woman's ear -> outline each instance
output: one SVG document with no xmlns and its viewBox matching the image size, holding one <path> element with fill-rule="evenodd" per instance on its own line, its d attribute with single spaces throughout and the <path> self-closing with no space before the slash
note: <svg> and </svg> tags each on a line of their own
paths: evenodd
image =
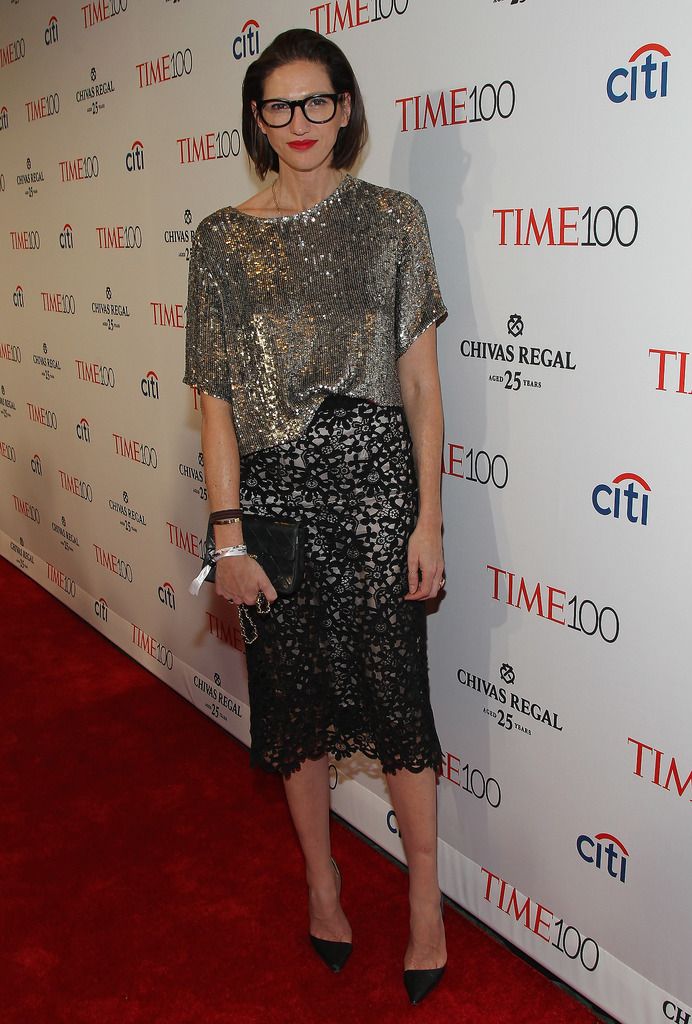
<svg viewBox="0 0 692 1024">
<path fill-rule="evenodd" d="M 253 100 L 250 105 L 251 105 L 251 110 L 256 124 L 259 130 L 266 136 L 266 132 L 264 129 L 261 119 L 259 115 L 258 109 L 255 101 Z"/>
<path fill-rule="evenodd" d="M 341 102 L 342 110 L 342 122 L 341 127 L 345 127 L 349 122 L 351 114 L 351 97 L 350 93 L 346 92 L 342 94 Z"/>
</svg>

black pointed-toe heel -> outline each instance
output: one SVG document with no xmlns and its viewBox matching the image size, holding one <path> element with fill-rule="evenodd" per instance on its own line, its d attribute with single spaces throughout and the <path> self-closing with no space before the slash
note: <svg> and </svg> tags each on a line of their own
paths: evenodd
<svg viewBox="0 0 692 1024">
<path fill-rule="evenodd" d="M 429 969 L 419 969 L 405 970 L 403 974 L 404 984 L 412 1006 L 420 1003 L 432 990 L 438 983 L 441 979 L 446 969 L 446 965 L 439 968 Z"/>
<path fill-rule="evenodd" d="M 426 969 L 416 969 L 404 970 L 403 975 L 404 985 L 412 1005 L 418 1004 L 432 991 L 442 978 L 446 968 L 446 964 L 438 968 Z M 440 899 L 440 912 L 443 916 L 443 900 Z"/>
<path fill-rule="evenodd" d="M 334 941 L 321 939 L 310 934 L 309 938 L 315 951 L 322 960 L 334 973 L 338 973 L 345 965 L 352 951 L 352 943 Z"/>
<path fill-rule="evenodd" d="M 315 951 L 321 959 L 334 973 L 338 973 L 345 965 L 352 951 L 352 943 L 327 940 L 315 937 L 310 932 L 309 939 Z M 338 866 L 332 857 L 331 860 L 337 876 L 339 892 L 341 888 L 341 876 Z"/>
</svg>

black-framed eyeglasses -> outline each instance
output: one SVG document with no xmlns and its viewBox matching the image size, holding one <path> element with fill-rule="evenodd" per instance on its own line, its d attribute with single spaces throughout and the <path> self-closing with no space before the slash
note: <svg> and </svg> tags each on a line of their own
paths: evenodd
<svg viewBox="0 0 692 1024">
<path fill-rule="evenodd" d="M 336 113 L 338 100 L 342 94 L 337 93 L 331 94 L 320 93 L 308 96 L 300 100 L 291 100 L 280 98 L 272 98 L 259 101 L 256 105 L 258 113 L 264 123 L 270 127 L 284 127 L 291 122 L 296 108 L 300 108 L 306 119 L 312 123 L 323 124 L 332 120 Z"/>
</svg>

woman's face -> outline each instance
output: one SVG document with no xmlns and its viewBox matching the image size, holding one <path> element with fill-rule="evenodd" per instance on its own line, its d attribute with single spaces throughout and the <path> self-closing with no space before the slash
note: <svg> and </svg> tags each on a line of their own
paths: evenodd
<svg viewBox="0 0 692 1024">
<path fill-rule="evenodd" d="M 314 170 L 324 165 L 331 166 L 332 153 L 340 128 L 348 124 L 350 113 L 350 96 L 345 94 L 342 101 L 338 102 L 335 116 L 326 123 L 314 123 L 307 119 L 300 108 L 295 108 L 290 123 L 283 127 L 269 127 L 259 116 L 257 110 L 253 107 L 258 126 L 265 135 L 281 162 L 295 170 L 306 171 Z M 264 84 L 263 99 L 301 100 L 307 97 L 335 92 L 328 71 L 323 65 L 301 60 L 279 67 L 266 77 Z"/>
</svg>

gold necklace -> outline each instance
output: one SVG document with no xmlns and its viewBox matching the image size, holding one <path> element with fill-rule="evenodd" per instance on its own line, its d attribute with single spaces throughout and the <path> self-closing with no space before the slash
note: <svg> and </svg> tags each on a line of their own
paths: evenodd
<svg viewBox="0 0 692 1024">
<path fill-rule="evenodd" d="M 277 199 L 276 191 L 276 187 L 278 182 L 278 178 L 276 178 L 273 183 L 271 188 L 274 204 L 278 213 L 281 214 L 281 209 Z"/>
</svg>

